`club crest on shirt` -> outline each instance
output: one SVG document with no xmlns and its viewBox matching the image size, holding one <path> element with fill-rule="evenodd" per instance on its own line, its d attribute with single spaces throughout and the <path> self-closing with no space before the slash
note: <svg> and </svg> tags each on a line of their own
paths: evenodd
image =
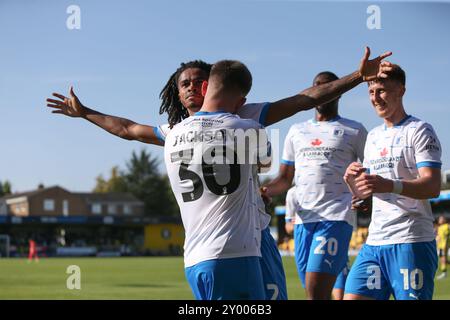
<svg viewBox="0 0 450 320">
<path fill-rule="evenodd" d="M 334 129 L 333 134 L 333 136 L 339 136 L 337 137 L 342 136 L 344 135 L 344 130 L 342 129 Z"/>
<path fill-rule="evenodd" d="M 396 137 L 394 143 L 396 145 L 398 145 L 403 144 L 404 140 L 404 136 L 398 136 L 400 137 Z"/>
</svg>

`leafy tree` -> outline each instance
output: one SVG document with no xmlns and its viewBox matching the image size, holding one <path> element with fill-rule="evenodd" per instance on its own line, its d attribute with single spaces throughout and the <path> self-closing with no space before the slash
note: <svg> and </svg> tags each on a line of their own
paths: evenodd
<svg viewBox="0 0 450 320">
<path fill-rule="evenodd" d="M 2 190 L 3 194 L 6 195 L 12 194 L 11 188 L 12 190 L 11 183 L 7 180 L 3 183 Z"/>
<path fill-rule="evenodd" d="M 103 175 L 100 175 L 96 177 L 96 185 L 93 191 L 93 192 L 98 193 L 104 193 L 109 192 L 107 188 L 107 182 L 104 178 Z"/>
<path fill-rule="evenodd" d="M 93 191 L 99 193 L 114 192 L 129 192 L 128 187 L 123 173 L 119 170 L 118 166 L 115 166 L 111 169 L 110 178 L 106 181 L 101 174 L 96 179 L 96 185 Z"/>
<path fill-rule="evenodd" d="M 124 176 L 128 190 L 138 198 L 144 202 L 145 206 L 145 213 L 149 215 L 177 215 L 179 211 L 172 193 L 169 182 L 166 176 L 159 173 L 158 168 L 159 161 L 144 150 L 141 150 L 140 154 L 137 154 L 133 151 L 131 159 L 126 165 L 127 169 Z"/>
<path fill-rule="evenodd" d="M 93 192 L 105 193 L 108 192 L 127 192 L 132 193 L 135 197 L 144 202 L 144 210 L 146 215 L 179 215 L 179 210 L 177 204 L 171 189 L 168 177 L 159 173 L 158 169 L 159 161 L 144 150 L 139 153 L 133 152 L 131 158 L 126 164 L 126 170 L 122 171 L 116 166 L 111 169 L 111 174 L 110 178 L 106 179 L 100 174 L 96 179 L 96 185 Z"/>
</svg>

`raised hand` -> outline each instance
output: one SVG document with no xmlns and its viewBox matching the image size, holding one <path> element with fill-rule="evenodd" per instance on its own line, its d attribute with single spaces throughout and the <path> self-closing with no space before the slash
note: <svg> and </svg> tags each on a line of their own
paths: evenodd
<svg viewBox="0 0 450 320">
<path fill-rule="evenodd" d="M 61 100 L 50 99 L 49 97 L 46 101 L 48 107 L 56 109 L 52 111 L 52 113 L 61 114 L 72 117 L 83 117 L 84 113 L 84 107 L 81 103 L 77 96 L 74 93 L 72 85 L 69 91 L 70 96 L 69 98 L 61 94 L 57 93 L 53 93 L 52 95 Z"/>
<path fill-rule="evenodd" d="M 385 78 L 386 76 L 385 72 L 390 70 L 392 64 L 388 62 L 386 64 L 381 61 L 393 53 L 389 51 L 384 53 L 376 58 L 369 61 L 370 52 L 370 48 L 366 46 L 364 56 L 360 62 L 359 71 L 364 81 L 369 81 L 374 80 L 379 77 Z"/>
<path fill-rule="evenodd" d="M 379 71 L 377 75 L 378 78 L 387 78 L 388 76 L 388 74 L 387 73 L 393 69 L 393 64 L 390 62 L 385 60 L 380 63 Z"/>
</svg>

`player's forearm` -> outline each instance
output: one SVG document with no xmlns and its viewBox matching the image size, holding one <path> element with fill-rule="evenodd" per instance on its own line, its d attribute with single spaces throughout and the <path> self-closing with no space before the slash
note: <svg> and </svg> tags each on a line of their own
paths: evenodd
<svg viewBox="0 0 450 320">
<path fill-rule="evenodd" d="M 83 112 L 82 117 L 94 124 L 98 126 L 108 132 L 121 138 L 129 140 L 135 140 L 135 137 L 132 136 L 129 131 L 128 128 L 135 124 L 133 121 L 127 119 L 109 115 L 103 114 L 94 110 L 90 109 L 86 107 L 83 107 Z"/>
<path fill-rule="evenodd" d="M 402 194 L 409 197 L 416 199 L 426 199 L 435 198 L 439 196 L 440 192 L 440 181 L 432 178 L 433 177 L 422 177 L 417 179 L 408 181 L 403 181 L 403 190 Z"/>
<path fill-rule="evenodd" d="M 313 86 L 303 91 L 298 94 L 272 103 L 267 113 L 265 125 L 267 126 L 275 123 L 290 117 L 298 112 L 308 110 L 333 100 L 361 83 L 364 80 L 357 70 L 356 72 L 337 80 L 317 86 Z"/>
<path fill-rule="evenodd" d="M 440 181 L 432 177 L 421 177 L 414 180 L 402 180 L 403 188 L 401 195 L 403 195 L 415 199 L 428 199 L 438 197 L 440 193 Z M 393 190 L 393 185 L 394 185 L 392 180 L 388 180 L 388 183 L 391 185 L 390 190 Z"/>
<path fill-rule="evenodd" d="M 289 181 L 288 177 L 281 176 L 279 176 L 267 184 L 262 187 L 267 187 L 267 194 L 272 197 L 281 194 L 287 190 L 292 186 L 292 179 Z"/>
<path fill-rule="evenodd" d="M 341 95 L 350 90 L 358 85 L 363 82 L 363 78 L 358 70 L 354 72 L 334 81 L 311 87 L 301 92 L 297 97 L 297 104 L 299 108 L 307 109 L 321 105 L 336 99 Z"/>
</svg>

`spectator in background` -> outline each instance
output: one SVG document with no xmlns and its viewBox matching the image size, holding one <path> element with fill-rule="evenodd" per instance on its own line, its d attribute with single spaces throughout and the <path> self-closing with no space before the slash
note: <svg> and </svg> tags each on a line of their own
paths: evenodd
<svg viewBox="0 0 450 320">
<path fill-rule="evenodd" d="M 437 245 L 440 263 L 440 270 L 442 273 L 436 278 L 439 280 L 444 279 L 446 276 L 448 258 L 448 254 L 449 230 L 449 225 L 446 220 L 447 219 L 443 216 L 438 217 L 437 240 Z"/>
<path fill-rule="evenodd" d="M 37 251 L 36 243 L 33 239 L 29 239 L 29 248 L 28 263 L 31 263 L 34 257 L 35 262 L 39 262 L 39 259 Z"/>
</svg>

